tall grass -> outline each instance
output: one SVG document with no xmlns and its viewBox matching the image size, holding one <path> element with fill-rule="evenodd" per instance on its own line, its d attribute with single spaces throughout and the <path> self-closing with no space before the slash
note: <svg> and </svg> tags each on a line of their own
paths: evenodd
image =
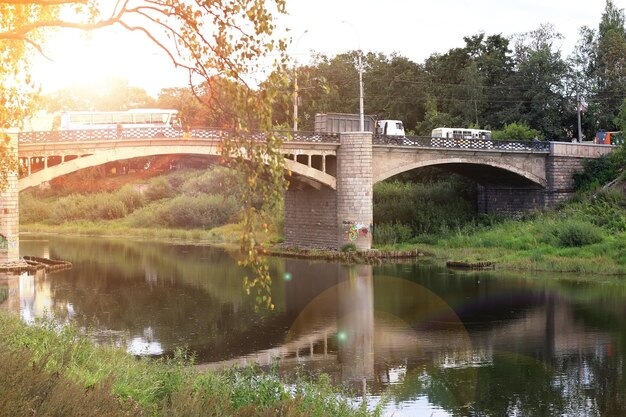
<svg viewBox="0 0 626 417">
<path fill-rule="evenodd" d="M 328 378 L 312 381 L 299 380 L 287 386 L 278 377 L 276 371 L 264 372 L 258 367 L 234 368 L 222 373 L 195 371 L 193 360 L 180 351 L 171 359 L 137 359 L 118 349 L 97 347 L 71 327 L 62 327 L 49 320 L 39 320 L 29 327 L 17 317 L 0 312 L 0 364 L 4 381 L 0 386 L 0 415 L 24 416 L 30 415 L 113 415 L 192 416 L 366 416 L 379 413 L 351 407 L 346 397 L 330 386 Z"/>
</svg>

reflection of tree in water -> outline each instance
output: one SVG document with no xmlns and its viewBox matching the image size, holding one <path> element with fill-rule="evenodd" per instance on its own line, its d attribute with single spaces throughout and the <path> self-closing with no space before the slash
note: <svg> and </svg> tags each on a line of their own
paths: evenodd
<svg viewBox="0 0 626 417">
<path fill-rule="evenodd" d="M 396 402 L 410 401 L 425 396 L 432 405 L 441 407 L 454 415 L 573 415 L 626 416 L 626 322 L 623 283 L 614 282 L 609 285 L 552 279 L 543 281 L 520 278 L 494 280 L 490 275 L 480 275 L 480 285 L 474 285 L 473 275 L 463 274 L 457 279 L 443 279 L 422 274 L 418 280 L 454 304 L 464 295 L 476 304 L 457 304 L 455 309 L 464 321 L 476 348 L 492 339 L 493 352 L 488 362 L 471 366 L 443 367 L 429 361 L 407 362 L 404 383 L 389 388 Z M 401 293 L 386 297 L 386 304 L 396 306 L 396 311 L 406 311 L 412 307 Z M 516 322 L 523 323 L 518 330 L 527 326 L 532 317 L 539 326 L 535 331 L 523 330 L 516 341 L 511 341 Z M 384 266 L 385 270 L 410 270 L 412 266 Z M 515 289 L 504 297 L 500 287 Z M 512 311 L 501 310 L 507 307 Z"/>
<path fill-rule="evenodd" d="M 52 257 L 70 260 L 75 264 L 73 269 L 57 275 L 51 283 L 56 304 L 71 303 L 76 314 L 75 319 L 79 326 L 90 326 L 97 319 L 96 328 L 104 330 L 129 329 L 130 337 L 142 336 L 149 328 L 167 352 L 186 341 L 187 346 L 223 345 L 245 327 L 259 326 L 269 313 L 255 313 L 254 300 L 244 294 L 242 283 L 243 272 L 226 252 L 209 247 L 182 245 L 178 246 L 147 242 L 109 241 L 98 241 L 78 239 L 67 239 L 53 245 Z"/>
</svg>

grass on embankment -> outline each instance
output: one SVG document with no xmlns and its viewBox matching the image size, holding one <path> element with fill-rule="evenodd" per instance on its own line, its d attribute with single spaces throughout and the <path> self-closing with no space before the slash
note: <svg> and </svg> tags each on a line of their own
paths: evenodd
<svg viewBox="0 0 626 417">
<path fill-rule="evenodd" d="M 42 223 L 24 224 L 20 225 L 20 231 L 26 233 L 48 233 L 90 236 L 105 236 L 116 237 L 120 236 L 139 239 L 152 239 L 166 241 L 180 241 L 199 244 L 226 245 L 237 244 L 243 231 L 242 224 L 229 224 L 213 228 L 209 230 L 191 229 L 156 228 L 139 228 L 129 226 L 122 221 L 81 221 L 56 225 Z M 266 233 L 262 231 L 257 234 L 259 241 L 270 242 L 276 239 L 276 235 L 270 232 Z"/>
<path fill-rule="evenodd" d="M 3 382 L 0 386 L 0 415 L 22 416 L 39 415 L 69 415 L 112 416 L 121 415 L 170 416 L 239 416 L 363 416 L 373 415 L 363 407 L 355 409 L 331 387 L 327 376 L 315 381 L 297 381 L 287 387 L 273 372 L 261 373 L 257 368 L 232 369 L 219 373 L 210 371 L 198 372 L 190 360 L 180 353 L 173 359 L 137 359 L 119 349 L 95 346 L 85 337 L 78 334 L 74 328 L 57 326 L 50 321 L 40 321 L 28 326 L 17 317 L 0 311 L 0 364 Z"/>
<path fill-rule="evenodd" d="M 626 197 L 614 192 L 606 192 L 589 199 L 582 197 L 555 210 L 532 213 L 519 220 L 508 219 L 489 226 L 469 226 L 445 235 L 422 235 L 396 247 L 402 249 L 417 247 L 443 261 L 450 260 L 468 262 L 494 262 L 499 269 L 588 273 L 593 274 L 626 274 Z M 390 247 L 381 246 L 383 250 Z"/>
</svg>

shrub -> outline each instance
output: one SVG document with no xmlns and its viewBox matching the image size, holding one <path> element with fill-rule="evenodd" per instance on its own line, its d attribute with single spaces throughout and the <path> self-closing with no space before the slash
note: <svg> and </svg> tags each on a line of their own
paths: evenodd
<svg viewBox="0 0 626 417">
<path fill-rule="evenodd" d="M 446 181 L 430 183 L 418 183 L 394 181 L 387 181 L 374 185 L 374 224 L 392 224 L 399 223 L 410 226 L 414 235 L 443 233 L 461 228 L 466 224 L 473 221 L 475 214 L 474 202 L 475 198 L 474 186 L 464 181 L 453 179 Z"/>
<path fill-rule="evenodd" d="M 140 210 L 135 211 L 129 220 L 131 225 L 139 227 L 163 227 L 186 228 L 198 228 L 209 229 L 226 224 L 237 211 L 237 206 L 234 199 L 213 195 L 205 195 L 196 197 L 183 195 L 168 201 L 148 206 Z"/>
<path fill-rule="evenodd" d="M 143 207 L 144 203 L 144 198 L 142 194 L 131 185 L 126 185 L 116 192 L 113 197 L 123 203 L 129 213 L 130 213 L 139 208 Z"/>
<path fill-rule="evenodd" d="M 228 194 L 229 189 L 228 184 L 233 183 L 234 175 L 226 169 L 220 167 L 216 167 L 186 181 L 182 187 L 182 193 L 189 195 L 212 194 L 219 194 L 223 195 Z"/>
<path fill-rule="evenodd" d="M 410 226 L 399 223 L 383 223 L 375 226 L 373 237 L 374 243 L 379 245 L 394 244 L 408 241 L 412 236 L 412 231 Z"/>
<path fill-rule="evenodd" d="M 20 194 L 19 201 L 20 219 L 20 223 L 23 224 L 42 222 L 49 220 L 52 212 L 52 204 L 37 198 L 29 194 Z"/>
<path fill-rule="evenodd" d="M 54 209 L 51 215 L 51 222 L 54 224 L 60 224 L 77 220 L 84 219 L 87 214 L 87 205 L 88 199 L 85 195 L 75 194 L 59 199 L 54 206 Z"/>
<path fill-rule="evenodd" d="M 122 218 L 127 215 L 128 211 L 125 205 L 122 201 L 112 198 L 110 194 L 106 193 L 101 193 L 93 196 L 84 202 L 84 205 L 86 210 L 85 217 L 90 220 L 108 220 Z"/>
<path fill-rule="evenodd" d="M 579 247 L 602 242 L 602 232 L 598 227 L 588 222 L 575 220 L 568 221 L 556 224 L 551 231 L 551 233 L 556 239 L 558 245 L 564 247 Z"/>
<path fill-rule="evenodd" d="M 583 171 L 574 173 L 573 179 L 576 190 L 581 191 L 587 191 L 592 190 L 609 182 L 616 178 L 619 172 L 617 164 L 608 156 L 604 156 L 599 158 L 585 160 L 583 167 Z"/>
<path fill-rule="evenodd" d="M 522 122 L 513 122 L 513 123 L 505 125 L 503 130 L 497 130 L 493 131 L 492 136 L 494 139 L 501 140 L 515 140 L 526 141 L 536 139 L 543 139 L 543 134 L 539 131 L 535 129 L 531 129 L 526 123 Z"/>
<path fill-rule="evenodd" d="M 148 188 L 144 191 L 144 197 L 149 201 L 154 201 L 169 197 L 172 195 L 172 189 L 168 180 L 164 177 L 153 178 L 148 184 Z"/>
</svg>

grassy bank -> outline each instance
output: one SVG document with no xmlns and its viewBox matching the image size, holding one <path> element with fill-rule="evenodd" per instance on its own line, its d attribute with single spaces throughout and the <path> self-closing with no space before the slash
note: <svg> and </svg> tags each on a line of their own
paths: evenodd
<svg viewBox="0 0 626 417">
<path fill-rule="evenodd" d="M 376 414 L 354 406 L 330 386 L 329 379 L 323 376 L 315 381 L 300 380 L 284 382 L 272 371 L 264 373 L 254 368 L 232 369 L 219 373 L 207 371 L 201 373 L 196 370 L 191 359 L 180 353 L 171 359 L 137 359 L 118 349 L 94 346 L 86 337 L 79 335 L 72 327 L 59 327 L 48 321 L 40 321 L 28 327 L 18 317 L 0 312 L 0 364 L 4 380 L 0 387 L 0 415 L 22 416 L 39 415 L 95 415 L 196 416 L 367 416 Z"/>
<path fill-rule="evenodd" d="M 491 261 L 496 263 L 497 268 L 530 271 L 550 271 L 598 274 L 626 274 L 626 197 L 620 192 L 607 190 L 593 195 L 579 195 L 576 199 L 553 210 L 528 213 L 519 219 L 501 219 L 483 224 L 478 223 L 468 224 L 452 232 L 441 234 L 423 234 L 398 245 L 380 245 L 381 249 L 401 248 L 409 249 L 415 246 L 443 261 L 450 260 L 469 262 Z"/>
</svg>

